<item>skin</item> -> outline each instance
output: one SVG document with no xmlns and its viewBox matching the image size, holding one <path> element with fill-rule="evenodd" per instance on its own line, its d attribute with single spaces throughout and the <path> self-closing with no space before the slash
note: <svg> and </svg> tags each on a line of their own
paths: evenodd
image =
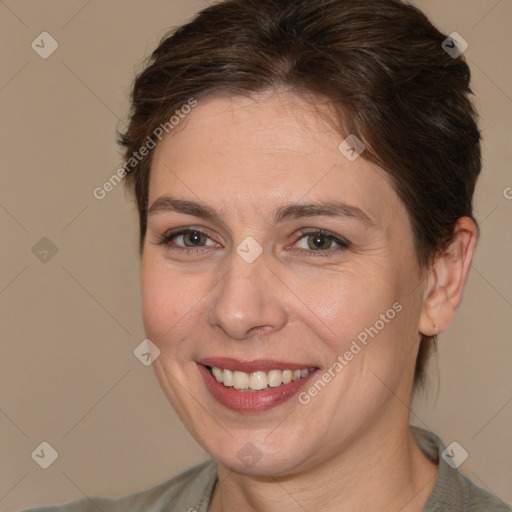
<svg viewBox="0 0 512 512">
<path fill-rule="evenodd" d="M 190 433 L 219 463 L 219 480 L 210 505 L 210 511 L 337 510 L 421 511 L 435 483 L 437 465 L 429 461 L 416 444 L 408 428 L 415 360 L 421 334 L 434 335 L 434 324 L 442 331 L 448 326 L 459 303 L 477 238 L 476 226 L 468 217 L 458 220 L 452 246 L 437 258 L 430 269 L 420 269 L 415 254 L 413 236 L 407 212 L 393 189 L 388 173 L 361 157 L 351 162 L 337 149 L 343 139 L 318 112 L 328 107 L 319 103 L 316 110 L 304 100 L 285 91 L 245 98 L 210 97 L 202 99 L 185 121 L 156 147 L 151 172 L 148 206 L 163 196 L 202 202 L 219 212 L 218 220 L 158 209 L 149 215 L 141 267 L 143 318 L 147 336 L 162 352 L 153 365 L 163 390 Z M 271 359 L 300 363 L 326 371 L 364 329 L 371 326 L 398 301 L 403 309 L 305 406 L 294 397 L 278 407 L 259 413 L 236 412 L 221 405 L 208 393 L 195 361 L 218 355 L 242 360 Z M 274 213 L 284 203 L 315 203 L 338 199 L 363 211 L 371 221 L 367 223 L 358 218 L 322 216 L 296 218 L 274 223 Z M 303 236 L 303 231 L 323 229 L 350 242 L 347 249 L 323 236 L 320 251 L 307 245 L 315 236 Z M 264 251 L 253 263 L 246 263 L 235 250 L 250 235 Z M 197 239 L 177 236 L 165 245 L 158 243 L 171 229 L 191 227 L 207 231 L 207 236 Z M 262 458 L 249 468 L 236 453 L 250 441 Z"/>
</svg>

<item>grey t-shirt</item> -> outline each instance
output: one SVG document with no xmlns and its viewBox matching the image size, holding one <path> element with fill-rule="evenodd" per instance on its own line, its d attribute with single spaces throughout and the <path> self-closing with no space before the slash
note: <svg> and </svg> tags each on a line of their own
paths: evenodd
<svg viewBox="0 0 512 512">
<path fill-rule="evenodd" d="M 217 479 L 217 463 L 213 460 L 209 460 L 149 489 L 129 494 L 117 499 L 98 497 L 85 497 L 67 504 L 32 508 L 24 512 L 194 512 L 208 512 L 208 507 Z M 487 491 L 478 487 L 456 469 L 452 468 L 441 456 L 445 448 L 443 442 L 434 433 L 411 425 L 411 430 L 422 451 L 432 460 L 439 464 L 438 474 L 434 487 L 422 512 L 511 512 L 512 508 Z"/>
</svg>

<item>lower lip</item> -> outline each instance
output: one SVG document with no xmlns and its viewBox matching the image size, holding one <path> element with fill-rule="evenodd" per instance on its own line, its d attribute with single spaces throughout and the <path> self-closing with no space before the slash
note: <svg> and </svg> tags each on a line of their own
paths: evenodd
<svg viewBox="0 0 512 512">
<path fill-rule="evenodd" d="M 231 387 L 227 387 L 220 383 L 214 378 L 209 369 L 198 363 L 199 370 L 205 382 L 207 389 L 218 402 L 230 409 L 238 411 L 249 412 L 259 412 L 268 410 L 277 406 L 285 402 L 294 396 L 317 372 L 317 370 L 310 372 L 307 376 L 292 382 L 260 391 L 238 391 Z"/>
</svg>

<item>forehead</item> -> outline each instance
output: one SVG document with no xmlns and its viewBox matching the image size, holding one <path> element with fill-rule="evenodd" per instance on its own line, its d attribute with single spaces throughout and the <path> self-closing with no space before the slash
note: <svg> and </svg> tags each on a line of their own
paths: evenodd
<svg viewBox="0 0 512 512">
<path fill-rule="evenodd" d="M 149 205 L 160 195 L 168 194 L 215 204 L 221 209 L 261 207 L 285 200 L 307 201 L 342 200 L 366 210 L 370 216 L 381 217 L 384 211 L 390 212 L 402 207 L 393 189 L 389 175 L 377 166 L 362 158 L 351 161 L 338 149 L 343 138 L 317 109 L 304 99 L 289 93 L 276 93 L 255 98 L 237 97 L 214 97 L 202 100 L 182 122 L 177 130 L 164 137 L 155 150 L 150 176 Z"/>
</svg>

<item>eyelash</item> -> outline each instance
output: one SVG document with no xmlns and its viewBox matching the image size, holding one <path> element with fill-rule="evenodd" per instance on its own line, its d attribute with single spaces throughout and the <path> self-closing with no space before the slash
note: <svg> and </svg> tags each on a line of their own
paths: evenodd
<svg viewBox="0 0 512 512">
<path fill-rule="evenodd" d="M 305 230 L 298 233 L 296 239 L 293 243 L 295 244 L 305 237 L 317 235 L 325 237 L 339 245 L 338 249 L 317 250 L 299 249 L 300 252 L 310 253 L 313 257 L 325 257 L 331 255 L 336 252 L 350 248 L 350 243 L 344 239 L 328 231 L 321 229 L 316 229 L 312 230 Z M 204 253 L 207 246 L 202 246 L 186 248 L 186 247 L 171 245 L 173 239 L 179 236 L 194 233 L 204 235 L 209 238 L 208 233 L 201 229 L 195 229 L 187 228 L 169 232 L 164 235 L 158 236 L 156 243 L 158 245 L 166 246 L 170 250 L 189 253 Z"/>
</svg>

